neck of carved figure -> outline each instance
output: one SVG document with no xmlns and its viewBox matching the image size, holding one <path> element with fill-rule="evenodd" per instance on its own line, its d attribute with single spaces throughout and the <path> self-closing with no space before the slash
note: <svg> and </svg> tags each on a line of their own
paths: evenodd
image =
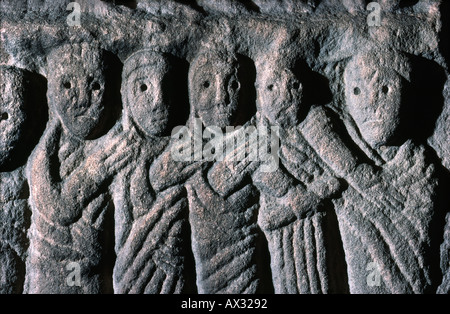
<svg viewBox="0 0 450 314">
<path fill-rule="evenodd" d="M 139 142 L 139 151 L 137 155 L 137 159 L 136 159 L 139 164 L 145 163 L 146 167 L 146 172 L 148 172 L 151 165 L 158 156 L 162 154 L 162 153 L 168 146 L 170 142 L 171 138 L 167 136 L 161 137 L 148 137 L 148 136 L 144 138 L 140 137 L 137 139 Z"/>
<path fill-rule="evenodd" d="M 279 125 L 271 123 L 269 119 L 262 114 L 261 113 L 257 113 L 255 117 L 252 120 L 258 129 L 264 129 L 269 131 L 273 127 L 277 127 L 279 131 L 280 146 L 282 146 L 286 139 L 290 138 L 294 134 L 298 133 L 298 129 L 299 125 L 294 125 L 286 127 L 283 127 Z"/>
<path fill-rule="evenodd" d="M 386 162 L 386 161 L 383 157 L 378 150 L 372 147 L 365 141 L 357 127 L 352 117 L 347 113 L 342 113 L 342 119 L 349 135 L 353 141 L 357 144 L 364 154 L 370 159 L 378 166 L 380 166 Z"/>
</svg>

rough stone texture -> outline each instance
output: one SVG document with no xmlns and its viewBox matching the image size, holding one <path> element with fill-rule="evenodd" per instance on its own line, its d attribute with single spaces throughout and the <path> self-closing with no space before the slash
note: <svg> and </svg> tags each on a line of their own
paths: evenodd
<svg viewBox="0 0 450 314">
<path fill-rule="evenodd" d="M 368 26 L 368 1 L 300 0 L 87 1 L 80 0 L 80 26 L 68 25 L 68 0 L 1 0 L 0 5 L 0 293 L 450 293 L 450 92 L 447 2 L 434 0 L 396 1 L 380 0 L 381 25 Z M 267 164 L 245 150 L 259 140 L 280 158 L 275 170 L 267 172 Z M 206 129 L 217 135 L 187 143 L 170 135 L 175 126 L 187 126 L 196 136 Z M 219 152 L 204 144 L 217 142 L 241 144 L 219 161 Z M 245 135 L 249 128 L 260 130 L 276 126 L 280 134 Z M 174 151 L 205 157 L 177 162 Z M 226 126 L 244 126 L 229 131 Z M 279 146 L 269 141 L 279 139 Z"/>
</svg>

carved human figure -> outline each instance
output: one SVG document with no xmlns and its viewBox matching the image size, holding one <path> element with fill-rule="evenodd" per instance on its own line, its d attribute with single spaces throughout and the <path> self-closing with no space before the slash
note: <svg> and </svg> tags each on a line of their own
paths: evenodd
<svg viewBox="0 0 450 314">
<path fill-rule="evenodd" d="M 155 185 L 164 186 L 184 181 L 189 197 L 189 219 L 191 230 L 192 248 L 195 261 L 198 293 L 254 293 L 261 290 L 259 275 L 260 269 L 256 259 L 257 255 L 258 228 L 256 224 L 257 194 L 256 188 L 244 179 L 249 176 L 251 165 L 247 159 L 243 161 L 223 161 L 203 159 L 187 162 L 175 162 L 167 152 L 152 169 L 153 173 L 161 173 L 172 174 L 170 178 L 160 180 Z M 189 71 L 189 99 L 192 106 L 191 118 L 201 120 L 201 128 L 210 126 L 225 133 L 227 128 L 241 124 L 245 120 L 241 107 L 246 103 L 242 91 L 246 88 L 251 88 L 242 77 L 242 64 L 236 55 L 225 49 L 200 52 L 191 64 Z M 247 121 L 242 128 L 225 134 L 222 141 L 234 140 L 251 122 Z"/>
<path fill-rule="evenodd" d="M 54 49 L 47 57 L 49 78 L 47 96 L 51 111 L 50 121 L 43 137 L 33 153 L 27 172 L 31 188 L 32 219 L 30 231 L 30 247 L 27 262 L 28 267 L 25 291 L 29 293 L 90 293 L 111 292 L 110 286 L 112 266 L 107 263 L 107 254 L 112 251 L 107 225 L 112 224 L 112 202 L 107 188 L 114 174 L 126 164 L 133 146 L 127 148 L 125 143 L 111 132 L 103 136 L 103 128 L 109 116 L 110 112 L 106 102 L 108 93 L 103 55 L 103 51 L 86 43 L 80 44 L 66 44 Z"/>
<path fill-rule="evenodd" d="M 267 239 L 271 258 L 271 267 L 275 293 L 318 293 L 345 292 L 336 285 L 338 280 L 335 276 L 343 265 L 335 237 L 337 226 L 333 209 L 327 201 L 338 194 L 341 188 L 340 183 L 330 170 L 320 159 L 304 138 L 303 119 L 308 120 L 310 116 L 303 117 L 302 113 L 307 109 L 303 101 L 304 85 L 299 77 L 307 73 L 296 73 L 296 60 L 276 56 L 258 61 L 257 74 L 258 129 L 267 125 L 275 125 L 280 127 L 280 152 L 281 164 L 276 172 L 264 172 L 258 169 L 253 173 L 253 181 L 260 191 L 261 197 L 258 221 Z"/>
<path fill-rule="evenodd" d="M 343 78 L 345 86 L 345 105 L 342 109 L 342 116 L 348 135 L 359 150 L 350 149 L 350 141 L 346 141 L 343 134 L 338 134 L 336 124 L 329 120 L 324 120 L 323 112 L 317 112 L 316 117 L 310 124 L 309 140 L 327 163 L 336 173 L 347 181 L 349 185 L 341 200 L 336 200 L 335 204 L 347 262 L 350 292 L 355 293 L 426 293 L 434 284 L 431 272 L 431 266 L 428 259 L 430 251 L 430 226 L 434 213 L 437 179 L 434 172 L 435 167 L 428 159 L 427 147 L 407 139 L 407 130 L 403 128 L 402 112 L 405 106 L 402 93 L 409 79 L 411 70 L 409 60 L 400 53 L 371 51 L 354 56 L 346 66 Z"/>
<path fill-rule="evenodd" d="M 29 244 L 26 233 L 29 226 L 30 210 L 28 204 L 29 189 L 24 170 L 28 155 L 31 151 L 33 143 L 29 140 L 31 132 L 39 132 L 37 125 L 30 118 L 43 104 L 39 102 L 40 97 L 33 94 L 34 100 L 32 107 L 30 95 L 33 89 L 30 83 L 30 73 L 24 70 L 9 66 L 0 66 L 0 75 L 2 82 L 0 86 L 0 294 L 22 293 L 24 279 L 26 250 Z M 33 116 L 37 119 L 41 117 L 37 115 Z"/>
<path fill-rule="evenodd" d="M 258 204 L 258 193 L 249 176 L 258 163 L 252 161 L 247 154 L 242 159 L 229 157 L 234 155 L 225 152 L 224 160 L 214 162 L 211 167 L 196 173 L 187 184 L 190 203 L 190 218 L 193 242 L 193 251 L 197 269 L 197 280 L 199 291 L 206 293 L 257 293 L 266 288 L 262 285 L 264 262 L 259 229 L 256 223 Z M 213 51 L 198 55 L 191 65 L 189 85 L 190 100 L 196 114 L 202 121 L 204 126 L 216 126 L 226 131 L 226 126 L 242 125 L 242 129 L 230 130 L 223 135 L 223 142 L 234 142 L 246 129 L 254 124 L 254 118 L 245 118 L 244 113 L 250 110 L 250 100 L 245 98 L 250 93 L 253 83 L 243 78 L 244 67 L 237 55 L 228 51 Z M 236 151 L 243 150 L 248 143 L 237 148 Z"/>
<path fill-rule="evenodd" d="M 150 182 L 158 179 L 161 174 L 153 174 L 157 177 L 150 179 L 150 167 L 170 141 L 169 124 L 172 112 L 176 110 L 173 91 L 177 90 L 173 74 L 173 65 L 168 55 L 148 50 L 141 50 L 131 55 L 124 63 L 122 90 L 123 100 L 125 108 L 124 135 L 130 143 L 135 143 L 139 150 L 134 154 L 133 161 L 118 175 L 116 210 L 116 261 L 114 269 L 114 293 L 181 293 L 185 291 L 185 260 L 190 247 L 188 228 L 188 214 L 186 189 L 181 185 L 155 191 Z"/>
</svg>

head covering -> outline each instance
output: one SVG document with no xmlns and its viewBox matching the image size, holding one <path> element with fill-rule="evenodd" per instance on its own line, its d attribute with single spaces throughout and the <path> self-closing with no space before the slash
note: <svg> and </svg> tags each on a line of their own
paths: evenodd
<svg viewBox="0 0 450 314">
<path fill-rule="evenodd" d="M 150 67 L 157 68 L 162 71 L 170 71 L 170 63 L 168 62 L 168 58 L 166 54 L 149 49 L 144 49 L 136 52 L 132 54 L 125 60 L 123 69 L 122 74 L 122 83 L 123 113 L 123 124 L 125 130 L 129 129 L 132 122 L 130 111 L 129 100 L 129 95 L 128 93 L 131 87 L 129 84 L 129 79 L 131 74 L 135 71 L 141 68 L 146 67 Z M 151 75 L 150 73 L 147 75 Z"/>
<path fill-rule="evenodd" d="M 411 65 L 410 61 L 406 55 L 400 52 L 389 50 L 384 51 L 378 50 L 373 50 L 358 54 L 352 57 L 345 67 L 345 72 L 353 71 L 357 70 L 366 69 L 370 70 L 375 69 L 384 69 L 389 71 L 393 70 L 408 81 L 410 81 Z"/>
</svg>

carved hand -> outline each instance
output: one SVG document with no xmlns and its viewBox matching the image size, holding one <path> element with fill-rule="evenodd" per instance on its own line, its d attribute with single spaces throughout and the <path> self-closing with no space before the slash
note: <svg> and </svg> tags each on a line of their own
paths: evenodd
<svg viewBox="0 0 450 314">
<path fill-rule="evenodd" d="M 287 194 L 281 198 L 281 203 L 290 208 L 294 213 L 298 219 L 302 219 L 316 212 L 321 204 L 321 200 L 314 192 L 308 191 L 301 186 L 297 185 L 289 190 Z"/>
<path fill-rule="evenodd" d="M 367 164 L 362 164 L 357 166 L 355 170 L 348 176 L 349 183 L 359 192 L 378 207 L 387 207 L 402 208 L 406 198 L 400 193 L 391 180 L 381 171 L 377 172 L 373 167 Z"/>
</svg>

